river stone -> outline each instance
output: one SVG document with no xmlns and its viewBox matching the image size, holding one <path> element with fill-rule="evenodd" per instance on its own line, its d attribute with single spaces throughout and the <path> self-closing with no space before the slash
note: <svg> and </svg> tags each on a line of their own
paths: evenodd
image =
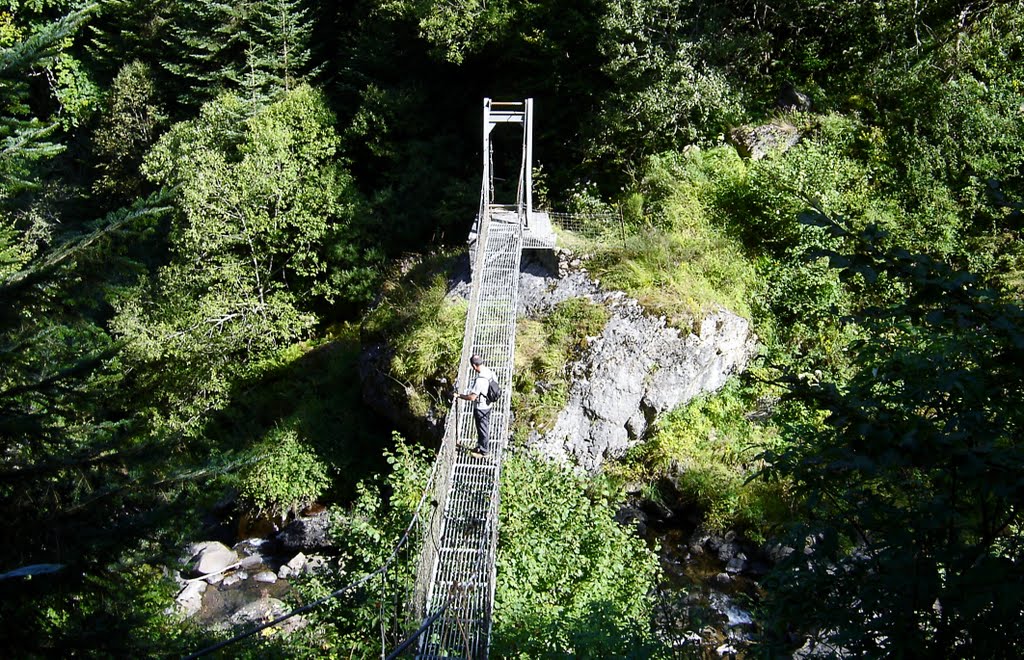
<svg viewBox="0 0 1024 660">
<path fill-rule="evenodd" d="M 221 583 L 221 587 L 224 588 L 229 587 L 235 584 L 243 581 L 248 578 L 248 574 L 243 571 L 236 571 L 224 577 L 223 581 Z"/>
<path fill-rule="evenodd" d="M 304 553 L 300 552 L 293 557 L 287 564 L 288 566 L 294 574 L 299 574 L 306 563 L 306 557 Z"/>
<path fill-rule="evenodd" d="M 231 615 L 229 622 L 234 625 L 254 625 L 264 623 L 286 613 L 288 609 L 283 602 L 275 598 L 261 598 L 244 605 Z"/>
<path fill-rule="evenodd" d="M 223 544 L 218 542 L 212 542 L 205 545 L 199 553 L 195 566 L 195 571 L 201 575 L 207 575 L 219 572 L 239 561 L 237 554 Z"/>
<path fill-rule="evenodd" d="M 332 546 L 333 542 L 330 536 L 331 521 L 328 513 L 324 512 L 316 515 L 298 518 L 286 526 L 276 537 L 285 551 L 297 551 L 314 550 Z"/>
<path fill-rule="evenodd" d="M 324 571 L 327 566 L 327 560 L 324 556 L 318 555 L 312 555 L 307 558 L 303 568 L 303 573 L 319 573 Z"/>
<path fill-rule="evenodd" d="M 258 573 L 254 576 L 254 580 L 260 582 L 269 583 L 273 583 L 277 581 L 277 575 L 272 571 L 266 570 Z"/>
<path fill-rule="evenodd" d="M 274 619 L 290 611 L 283 602 L 275 598 L 262 598 L 244 605 L 230 617 L 229 621 L 232 625 L 245 627 L 262 624 Z M 279 623 L 277 628 L 284 632 L 290 632 L 305 627 L 309 623 L 302 617 L 298 615 Z"/>
<path fill-rule="evenodd" d="M 732 574 L 740 573 L 745 569 L 746 561 L 741 552 L 740 554 L 730 559 L 726 566 L 726 572 Z"/>
<path fill-rule="evenodd" d="M 261 555 L 250 555 L 248 556 L 242 557 L 239 563 L 242 568 L 251 568 L 259 565 L 263 563 L 264 559 Z"/>
<path fill-rule="evenodd" d="M 194 616 L 201 608 L 203 595 L 207 588 L 207 583 L 202 580 L 196 580 L 187 584 L 177 595 L 176 600 L 183 614 L 186 618 Z"/>
<path fill-rule="evenodd" d="M 239 542 L 232 547 L 232 550 L 243 557 L 243 561 L 247 558 L 253 556 L 261 556 L 271 552 L 274 542 L 268 539 L 262 538 L 249 538 Z"/>
</svg>

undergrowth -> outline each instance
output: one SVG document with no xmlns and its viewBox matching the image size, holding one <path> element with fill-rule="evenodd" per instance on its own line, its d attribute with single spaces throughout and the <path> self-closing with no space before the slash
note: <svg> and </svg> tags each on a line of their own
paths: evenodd
<svg viewBox="0 0 1024 660">
<path fill-rule="evenodd" d="M 786 485 L 750 479 L 762 466 L 757 456 L 764 448 L 781 442 L 774 426 L 753 419 L 759 404 L 756 391 L 733 378 L 721 391 L 702 395 L 660 418 L 647 441 L 634 448 L 622 463 L 609 469 L 618 478 L 649 483 L 669 483 L 683 501 L 691 503 L 704 513 L 704 526 L 714 531 L 740 528 L 754 538 L 763 538 L 766 531 L 789 516 Z"/>
<path fill-rule="evenodd" d="M 390 347 L 389 376 L 407 395 L 411 413 L 424 417 L 432 407 L 447 396 L 453 382 L 460 355 L 468 305 L 465 300 L 447 297 L 447 274 L 458 253 L 440 253 L 424 257 L 404 275 L 397 276 L 385 287 L 378 305 L 366 318 L 362 327 L 364 340 L 385 343 Z"/>
<path fill-rule="evenodd" d="M 501 521 L 494 617 L 493 653 L 501 657 L 656 657 L 658 646 L 649 633 L 654 602 L 652 597 L 659 573 L 656 557 L 641 539 L 615 521 L 613 501 L 588 493 L 586 480 L 561 467 L 515 453 L 507 458 L 502 473 Z"/>
</svg>

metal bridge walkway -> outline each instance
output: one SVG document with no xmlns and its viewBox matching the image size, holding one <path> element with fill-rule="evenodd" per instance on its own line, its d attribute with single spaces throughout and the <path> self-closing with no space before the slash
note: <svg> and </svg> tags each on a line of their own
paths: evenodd
<svg viewBox="0 0 1024 660">
<path fill-rule="evenodd" d="M 447 608 L 421 636 L 419 658 L 486 658 L 490 632 L 494 587 L 501 460 L 508 441 L 510 394 L 512 381 L 517 300 L 523 227 L 517 212 L 498 211 L 489 213 L 481 226 L 466 335 L 460 369 L 461 385 L 471 381 L 474 374 L 467 359 L 474 354 L 481 355 L 497 376 L 503 391 L 500 400 L 492 405 L 489 455 L 479 460 L 468 452 L 477 442 L 471 402 L 459 401 L 456 405 L 453 443 L 446 442 L 439 459 L 450 462 L 447 489 L 439 503 L 439 526 L 426 543 L 437 542 L 429 551 L 434 555 L 426 612 L 434 612 L 447 604 Z"/>
<path fill-rule="evenodd" d="M 457 385 L 464 392 L 476 376 L 470 365 L 470 356 L 479 354 L 499 379 L 503 395 L 491 406 L 489 456 L 480 459 L 468 453 L 477 443 L 472 402 L 457 400 L 453 406 L 435 467 L 434 496 L 436 507 L 425 531 L 417 574 L 417 600 L 425 606 L 421 610 L 426 626 L 419 638 L 418 658 L 486 658 L 489 652 L 494 593 L 501 463 L 508 442 L 519 276 L 524 233 L 531 215 L 532 99 L 519 103 L 497 103 L 484 99 L 483 180 L 472 255 L 472 284 Z M 523 139 L 515 206 L 493 206 L 494 185 L 491 131 L 497 124 L 521 124 Z"/>
</svg>

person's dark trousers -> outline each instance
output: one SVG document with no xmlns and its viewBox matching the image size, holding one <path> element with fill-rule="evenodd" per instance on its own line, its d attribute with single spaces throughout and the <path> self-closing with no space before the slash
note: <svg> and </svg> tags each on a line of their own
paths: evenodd
<svg viewBox="0 0 1024 660">
<path fill-rule="evenodd" d="M 474 410 L 474 416 L 478 438 L 478 447 L 481 451 L 486 453 L 489 449 L 489 421 L 491 409 L 482 410 L 478 408 Z"/>
</svg>

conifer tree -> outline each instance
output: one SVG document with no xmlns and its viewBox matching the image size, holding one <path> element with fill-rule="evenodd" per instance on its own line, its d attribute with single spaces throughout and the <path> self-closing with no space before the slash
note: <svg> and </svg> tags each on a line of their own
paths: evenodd
<svg viewBox="0 0 1024 660">
<path fill-rule="evenodd" d="M 312 29 L 307 9 L 300 0 L 239 0 L 209 3 L 192 0 L 178 0 L 168 11 L 168 28 L 165 39 L 167 53 L 177 53 L 175 57 L 162 61 L 159 65 L 174 78 L 179 101 L 188 107 L 213 99 L 221 92 L 244 90 L 246 99 L 257 108 L 277 91 L 292 89 L 311 73 L 309 43 Z"/>
<path fill-rule="evenodd" d="M 49 64 L 57 54 L 63 41 L 76 33 L 89 16 L 97 10 L 98 5 L 94 3 L 85 6 L 50 24 L 44 26 L 24 40 L 0 52 L 0 97 L 5 100 L 5 112 L 0 117 L 0 205 L 7 206 L 20 191 L 35 188 L 33 163 L 56 156 L 64 148 L 50 140 L 59 126 L 57 121 L 32 116 L 29 106 L 29 82 L 31 72 Z"/>
<path fill-rule="evenodd" d="M 162 212 L 159 198 L 146 199 L 99 220 L 84 223 L 70 211 L 53 223 L 60 226 L 83 225 L 89 228 L 83 233 L 66 228 L 43 239 L 18 224 L 21 208 L 31 205 L 43 178 L 37 168 L 63 149 L 53 138 L 58 124 L 30 116 L 25 81 L 33 67 L 42 67 L 97 8 L 91 4 L 41 28 L 0 55 L 0 85 L 14 102 L 0 114 L 2 179 L 0 239 L 0 354 L 0 434 L 5 446 L 0 461 L 0 502 L 8 528 L 18 536 L 19 544 L 5 545 L 0 554 L 2 566 L 17 566 L 19 562 L 51 561 L 66 539 L 55 546 L 47 542 L 60 534 L 38 521 L 52 522 L 90 500 L 88 492 L 102 483 L 116 489 L 119 463 L 132 439 L 122 433 L 129 420 L 111 395 L 116 391 L 117 374 L 102 368 L 105 361 L 118 349 L 101 324 L 102 293 L 95 270 L 108 277 L 116 269 L 110 251 L 113 236 Z"/>
<path fill-rule="evenodd" d="M 94 186 L 95 191 L 110 193 L 115 197 L 127 201 L 139 195 L 142 190 L 142 178 L 139 172 L 143 156 L 156 138 L 156 134 L 165 117 L 156 100 L 156 88 L 150 67 L 136 60 L 125 65 L 114 79 L 109 95 L 108 110 L 102 118 L 94 136 L 97 167 L 102 173 Z"/>
<path fill-rule="evenodd" d="M 293 88 L 309 74 L 311 57 L 309 46 L 311 27 L 307 17 L 307 11 L 301 0 L 264 0 L 255 5 L 252 17 L 252 25 L 250 33 L 252 60 L 251 66 L 262 71 L 268 84 L 278 89 L 288 90 Z"/>
<path fill-rule="evenodd" d="M 229 86 L 230 81 L 239 79 L 244 61 L 244 43 L 240 43 L 238 29 L 247 19 L 246 2 L 236 3 L 207 2 L 203 0 L 178 0 L 169 5 L 167 27 L 164 33 L 164 53 L 171 55 L 160 62 L 160 66 L 173 78 L 178 102 L 187 107 L 194 107 L 215 97 Z"/>
<path fill-rule="evenodd" d="M 90 66 L 101 79 L 109 80 L 115 77 L 127 62 L 139 61 L 155 69 L 163 56 L 164 35 L 169 28 L 172 4 L 161 0 L 105 0 L 101 13 L 86 27 L 92 35 L 86 47 Z"/>
</svg>

